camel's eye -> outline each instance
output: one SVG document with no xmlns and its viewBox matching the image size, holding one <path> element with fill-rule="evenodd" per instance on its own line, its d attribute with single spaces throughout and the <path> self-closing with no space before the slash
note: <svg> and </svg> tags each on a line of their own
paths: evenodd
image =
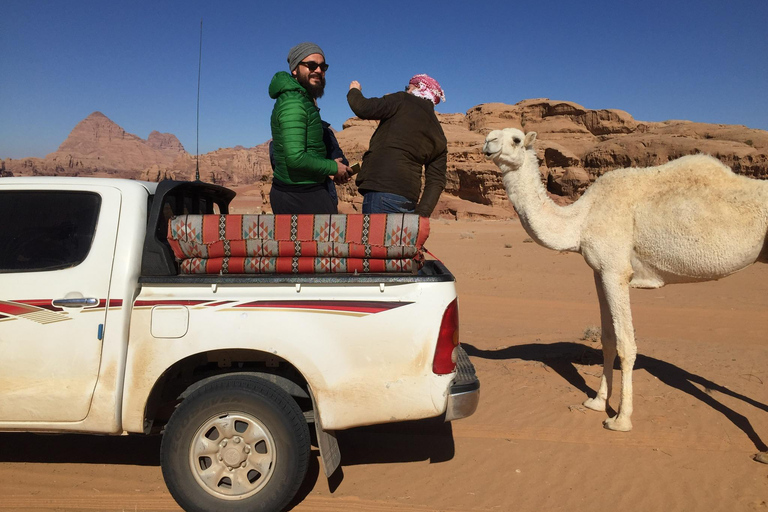
<svg viewBox="0 0 768 512">
<path fill-rule="evenodd" d="M 512 139 L 515 144 L 520 144 L 521 140 L 520 138 L 516 137 Z"/>
</svg>

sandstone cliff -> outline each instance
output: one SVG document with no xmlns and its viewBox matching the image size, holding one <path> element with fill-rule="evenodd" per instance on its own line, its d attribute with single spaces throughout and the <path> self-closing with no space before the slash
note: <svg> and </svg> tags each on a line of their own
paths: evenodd
<svg viewBox="0 0 768 512">
<path fill-rule="evenodd" d="M 465 113 L 438 115 L 449 143 L 448 182 L 435 216 L 494 218 L 514 216 L 502 185 L 499 170 L 480 153 L 485 135 L 493 129 L 511 126 L 538 133 L 537 148 L 543 179 L 553 198 L 561 204 L 574 200 L 599 176 L 618 167 L 656 165 L 687 154 L 702 152 L 717 157 L 736 172 L 760 179 L 768 179 L 768 132 L 741 126 L 695 123 L 687 121 L 641 122 L 622 110 L 590 110 L 572 102 L 530 98 L 513 105 L 491 103 L 478 105 Z M 0 175 L 58 174 L 63 175 L 108 175 L 155 181 L 167 178 L 194 180 L 198 162 L 195 156 L 188 154 L 174 135 L 152 132 L 146 140 L 128 133 L 99 112 L 95 112 L 79 123 L 57 151 L 42 159 L 34 158 L 0 161 Z M 237 188 L 239 212 L 268 210 L 268 195 L 271 172 L 268 155 L 268 142 L 251 148 L 237 147 L 221 149 L 199 156 L 200 179 Z M 353 118 L 346 121 L 336 137 L 351 163 L 360 160 L 378 123 Z M 361 199 L 352 183 L 339 187 L 340 209 L 345 212 L 359 211 Z"/>
<path fill-rule="evenodd" d="M 186 153 L 182 145 L 174 135 L 152 132 L 148 140 L 144 140 L 137 136 L 127 132 L 100 112 L 94 112 L 77 124 L 67 138 L 59 147 L 57 151 L 46 156 L 46 160 L 52 164 L 66 169 L 132 171 L 140 171 L 153 164 L 168 165 L 178 156 Z"/>
<path fill-rule="evenodd" d="M 738 173 L 762 179 L 768 178 L 768 132 L 742 126 L 695 123 L 687 121 L 641 122 L 622 110 L 586 110 L 582 106 L 569 102 L 557 102 L 545 99 L 524 100 L 513 106 L 501 104 L 483 104 L 472 109 L 466 114 L 470 130 L 486 133 L 493 129 L 511 126 L 538 132 L 537 150 L 541 166 L 551 192 L 574 199 L 579 196 L 591 181 L 608 171 L 628 166 L 641 167 L 654 166 L 688 154 L 705 153 L 715 156 Z"/>
</svg>

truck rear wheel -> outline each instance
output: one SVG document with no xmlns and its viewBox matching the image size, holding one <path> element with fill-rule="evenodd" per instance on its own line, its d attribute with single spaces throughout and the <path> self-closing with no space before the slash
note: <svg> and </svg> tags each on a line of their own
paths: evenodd
<svg viewBox="0 0 768 512">
<path fill-rule="evenodd" d="M 226 377 L 210 382 L 192 393 L 179 405 L 166 426 L 161 447 L 161 465 L 166 484 L 178 504 L 186 511 L 279 511 L 294 497 L 306 474 L 310 452 L 309 430 L 303 415 L 297 404 L 286 392 L 269 382 L 255 377 Z"/>
</svg>

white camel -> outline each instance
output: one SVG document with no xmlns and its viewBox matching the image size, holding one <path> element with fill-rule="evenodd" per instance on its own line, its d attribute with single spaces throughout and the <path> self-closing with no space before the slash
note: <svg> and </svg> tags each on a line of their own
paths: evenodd
<svg viewBox="0 0 768 512">
<path fill-rule="evenodd" d="M 583 403 L 591 410 L 605 411 L 611 394 L 613 362 L 618 353 L 621 370 L 621 393 L 617 415 L 604 420 L 604 426 L 610 430 L 629 431 L 632 427 L 632 371 L 637 352 L 630 306 L 629 288 L 659 288 L 666 284 L 715 280 L 736 272 L 759 260 L 767 260 L 766 233 L 768 229 L 768 181 L 761 181 L 737 175 L 715 158 L 704 155 L 686 156 L 656 167 L 614 170 L 598 178 L 575 203 L 563 207 L 556 205 L 548 196 L 542 183 L 536 154 L 533 149 L 537 133 L 508 128 L 489 132 L 482 151 L 500 167 L 508 196 L 528 234 L 541 245 L 554 250 L 580 252 L 593 270 L 600 307 L 604 364 L 597 396 Z"/>
</svg>

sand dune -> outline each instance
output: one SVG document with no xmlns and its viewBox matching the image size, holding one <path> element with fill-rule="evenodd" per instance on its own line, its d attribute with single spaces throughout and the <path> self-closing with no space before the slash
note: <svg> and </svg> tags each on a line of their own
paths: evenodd
<svg viewBox="0 0 768 512">
<path fill-rule="evenodd" d="M 531 243 L 517 221 L 434 221 L 427 247 L 455 273 L 460 296 L 461 339 L 476 367 L 482 383 L 480 406 L 474 416 L 451 424 L 423 422 L 362 428 L 340 433 L 343 476 L 328 484 L 314 458 L 294 511 L 418 512 L 447 511 L 711 511 L 768 510 L 768 467 L 750 459 L 768 443 L 768 343 L 768 266 L 757 265 L 721 281 L 631 292 L 639 352 L 636 364 L 634 430 L 625 434 L 602 429 L 603 414 L 586 410 L 579 404 L 598 387 L 601 359 L 599 342 L 581 339 L 586 329 L 600 323 L 591 271 L 579 255 L 552 252 Z M 159 439 L 138 437 L 48 436 L 8 433 L 0 435 L 0 510 L 41 511 L 66 510 L 155 511 L 178 510 L 163 483 L 157 454 Z"/>
</svg>

